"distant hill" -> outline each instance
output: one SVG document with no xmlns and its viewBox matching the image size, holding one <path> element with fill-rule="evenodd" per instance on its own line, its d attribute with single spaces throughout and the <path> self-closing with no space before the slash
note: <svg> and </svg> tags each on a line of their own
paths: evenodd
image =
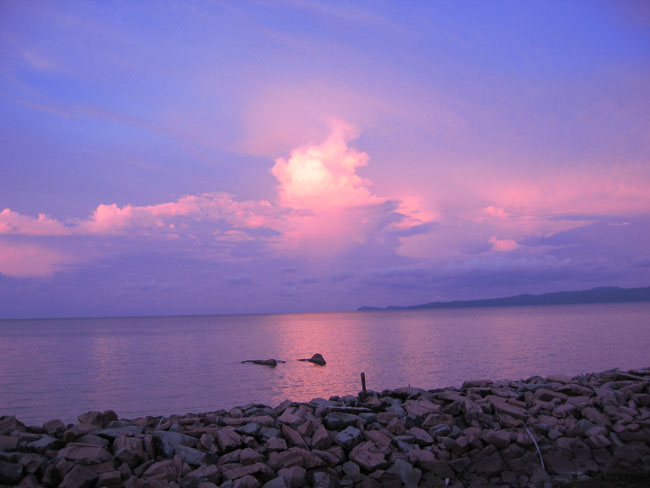
<svg viewBox="0 0 650 488">
<path fill-rule="evenodd" d="M 362 311 L 387 310 L 436 309 L 508 306 L 528 306 L 574 304 L 634 302 L 650 301 L 650 287 L 635 288 L 599 287 L 590 290 L 554 292 L 537 295 L 525 294 L 507 297 L 487 299 L 440 302 L 434 302 L 410 306 L 390 306 L 385 308 L 364 306 L 357 310 Z"/>
</svg>

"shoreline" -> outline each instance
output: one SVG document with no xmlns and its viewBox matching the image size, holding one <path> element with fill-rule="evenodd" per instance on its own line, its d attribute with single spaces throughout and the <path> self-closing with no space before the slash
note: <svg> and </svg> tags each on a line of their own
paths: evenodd
<svg viewBox="0 0 650 488">
<path fill-rule="evenodd" d="M 13 416 L 0 416 L 0 485 L 29 487 L 54 486 L 86 488 L 99 487 L 147 487 L 172 486 L 197 488 L 318 487 L 443 486 L 557 486 L 574 482 L 585 482 L 620 469 L 644 472 L 650 469 L 650 367 L 625 371 L 613 370 L 571 377 L 555 375 L 514 381 L 468 380 L 462 386 L 431 390 L 409 387 L 345 396 L 299 403 L 286 401 L 275 407 L 255 404 L 207 413 L 121 419 L 112 411 L 83 413 L 74 425 L 52 420 L 41 426 L 26 426 Z"/>
</svg>

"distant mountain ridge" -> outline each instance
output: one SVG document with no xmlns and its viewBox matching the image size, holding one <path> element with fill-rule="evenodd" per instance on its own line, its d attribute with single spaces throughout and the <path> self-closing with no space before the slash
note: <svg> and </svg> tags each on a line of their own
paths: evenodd
<svg viewBox="0 0 650 488">
<path fill-rule="evenodd" d="M 440 302 L 432 302 L 418 305 L 406 306 L 370 307 L 366 306 L 360 307 L 358 311 L 395 310 L 461 308 L 505 306 L 522 306 L 599 303 L 634 302 L 650 301 L 650 286 L 639 288 L 599 287 L 590 290 L 553 292 L 536 295 L 526 294 L 499 298 Z"/>
</svg>

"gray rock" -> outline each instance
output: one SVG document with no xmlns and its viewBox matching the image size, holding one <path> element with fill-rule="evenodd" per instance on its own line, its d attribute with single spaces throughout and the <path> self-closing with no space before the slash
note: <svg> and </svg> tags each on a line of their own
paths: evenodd
<svg viewBox="0 0 650 488">
<path fill-rule="evenodd" d="M 6 483 L 11 485 L 16 484 L 21 480 L 24 468 L 21 464 L 3 461 L 0 461 L 0 483 Z"/>
<path fill-rule="evenodd" d="M 43 452 L 47 450 L 54 450 L 58 449 L 61 445 L 61 441 L 55 438 L 48 435 L 44 435 L 44 436 L 37 440 L 26 443 L 26 448 L 31 451 L 36 452 Z"/>
<path fill-rule="evenodd" d="M 267 482 L 263 485 L 262 484 L 262 488 L 290 488 L 290 486 L 288 482 L 283 477 L 279 476 Z"/>
<path fill-rule="evenodd" d="M 258 424 L 254 423 L 248 423 L 236 429 L 237 433 L 244 435 L 254 436 L 260 430 L 260 426 Z"/>
<path fill-rule="evenodd" d="M 361 418 L 357 415 L 341 412 L 331 412 L 325 416 L 324 421 L 326 428 L 330 430 L 334 430 L 339 431 L 349 426 L 353 426 L 357 424 L 357 422 L 361 421 Z"/>
<path fill-rule="evenodd" d="M 306 471 L 303 467 L 299 466 L 292 466 L 294 467 L 284 468 L 279 470 L 278 475 L 286 480 L 291 488 L 300 488 L 306 484 Z"/>
<path fill-rule="evenodd" d="M 59 488 L 89 488 L 93 486 L 98 476 L 96 473 L 85 467 L 80 465 L 75 465 L 73 469 L 66 475 L 63 481 L 59 486 Z"/>
<path fill-rule="evenodd" d="M 180 444 L 175 447 L 176 455 L 180 455 L 181 459 L 186 463 L 192 466 L 197 466 L 205 463 L 208 461 L 209 457 L 208 453 Z"/>
<path fill-rule="evenodd" d="M 402 484 L 408 488 L 418 488 L 422 472 L 403 459 L 398 459 L 388 470 L 389 473 L 397 474 L 401 480 Z"/>
<path fill-rule="evenodd" d="M 276 367 L 278 363 L 279 362 L 275 359 L 269 359 L 265 360 L 246 360 L 241 362 L 244 363 L 248 363 L 272 367 Z M 284 361 L 279 361 L 282 362 Z"/>
<path fill-rule="evenodd" d="M 317 353 L 310 358 L 308 359 L 300 359 L 300 361 L 307 361 L 320 366 L 325 366 L 326 362 L 321 354 Z"/>
<path fill-rule="evenodd" d="M 197 444 L 197 439 L 193 437 L 175 432 L 165 431 L 153 431 L 152 434 L 158 449 L 162 450 L 166 457 L 172 457 L 176 452 L 176 446 L 183 445 L 190 447 L 195 447 Z"/>
<path fill-rule="evenodd" d="M 349 426 L 340 432 L 335 436 L 334 442 L 348 451 L 358 444 L 362 439 L 362 434 L 360 430 L 351 426 Z"/>
</svg>

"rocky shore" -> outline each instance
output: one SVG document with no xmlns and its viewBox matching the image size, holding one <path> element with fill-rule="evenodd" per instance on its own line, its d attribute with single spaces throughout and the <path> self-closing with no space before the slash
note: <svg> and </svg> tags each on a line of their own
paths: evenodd
<svg viewBox="0 0 650 488">
<path fill-rule="evenodd" d="M 576 480 L 581 481 L 615 469 L 647 470 L 650 466 L 650 368 L 627 371 L 614 370 L 571 378 L 562 376 L 534 377 L 519 381 L 467 381 L 459 388 L 427 390 L 410 387 L 299 403 L 286 401 L 274 408 L 257 404 L 219 411 L 178 416 L 119 419 L 113 411 L 80 414 L 76 425 L 53 420 L 41 426 L 26 426 L 12 416 L 0 417 L 0 486 L 84 488 L 97 487 L 134 487 L 243 488 L 329 487 L 472 486 L 559 486 Z"/>
</svg>

